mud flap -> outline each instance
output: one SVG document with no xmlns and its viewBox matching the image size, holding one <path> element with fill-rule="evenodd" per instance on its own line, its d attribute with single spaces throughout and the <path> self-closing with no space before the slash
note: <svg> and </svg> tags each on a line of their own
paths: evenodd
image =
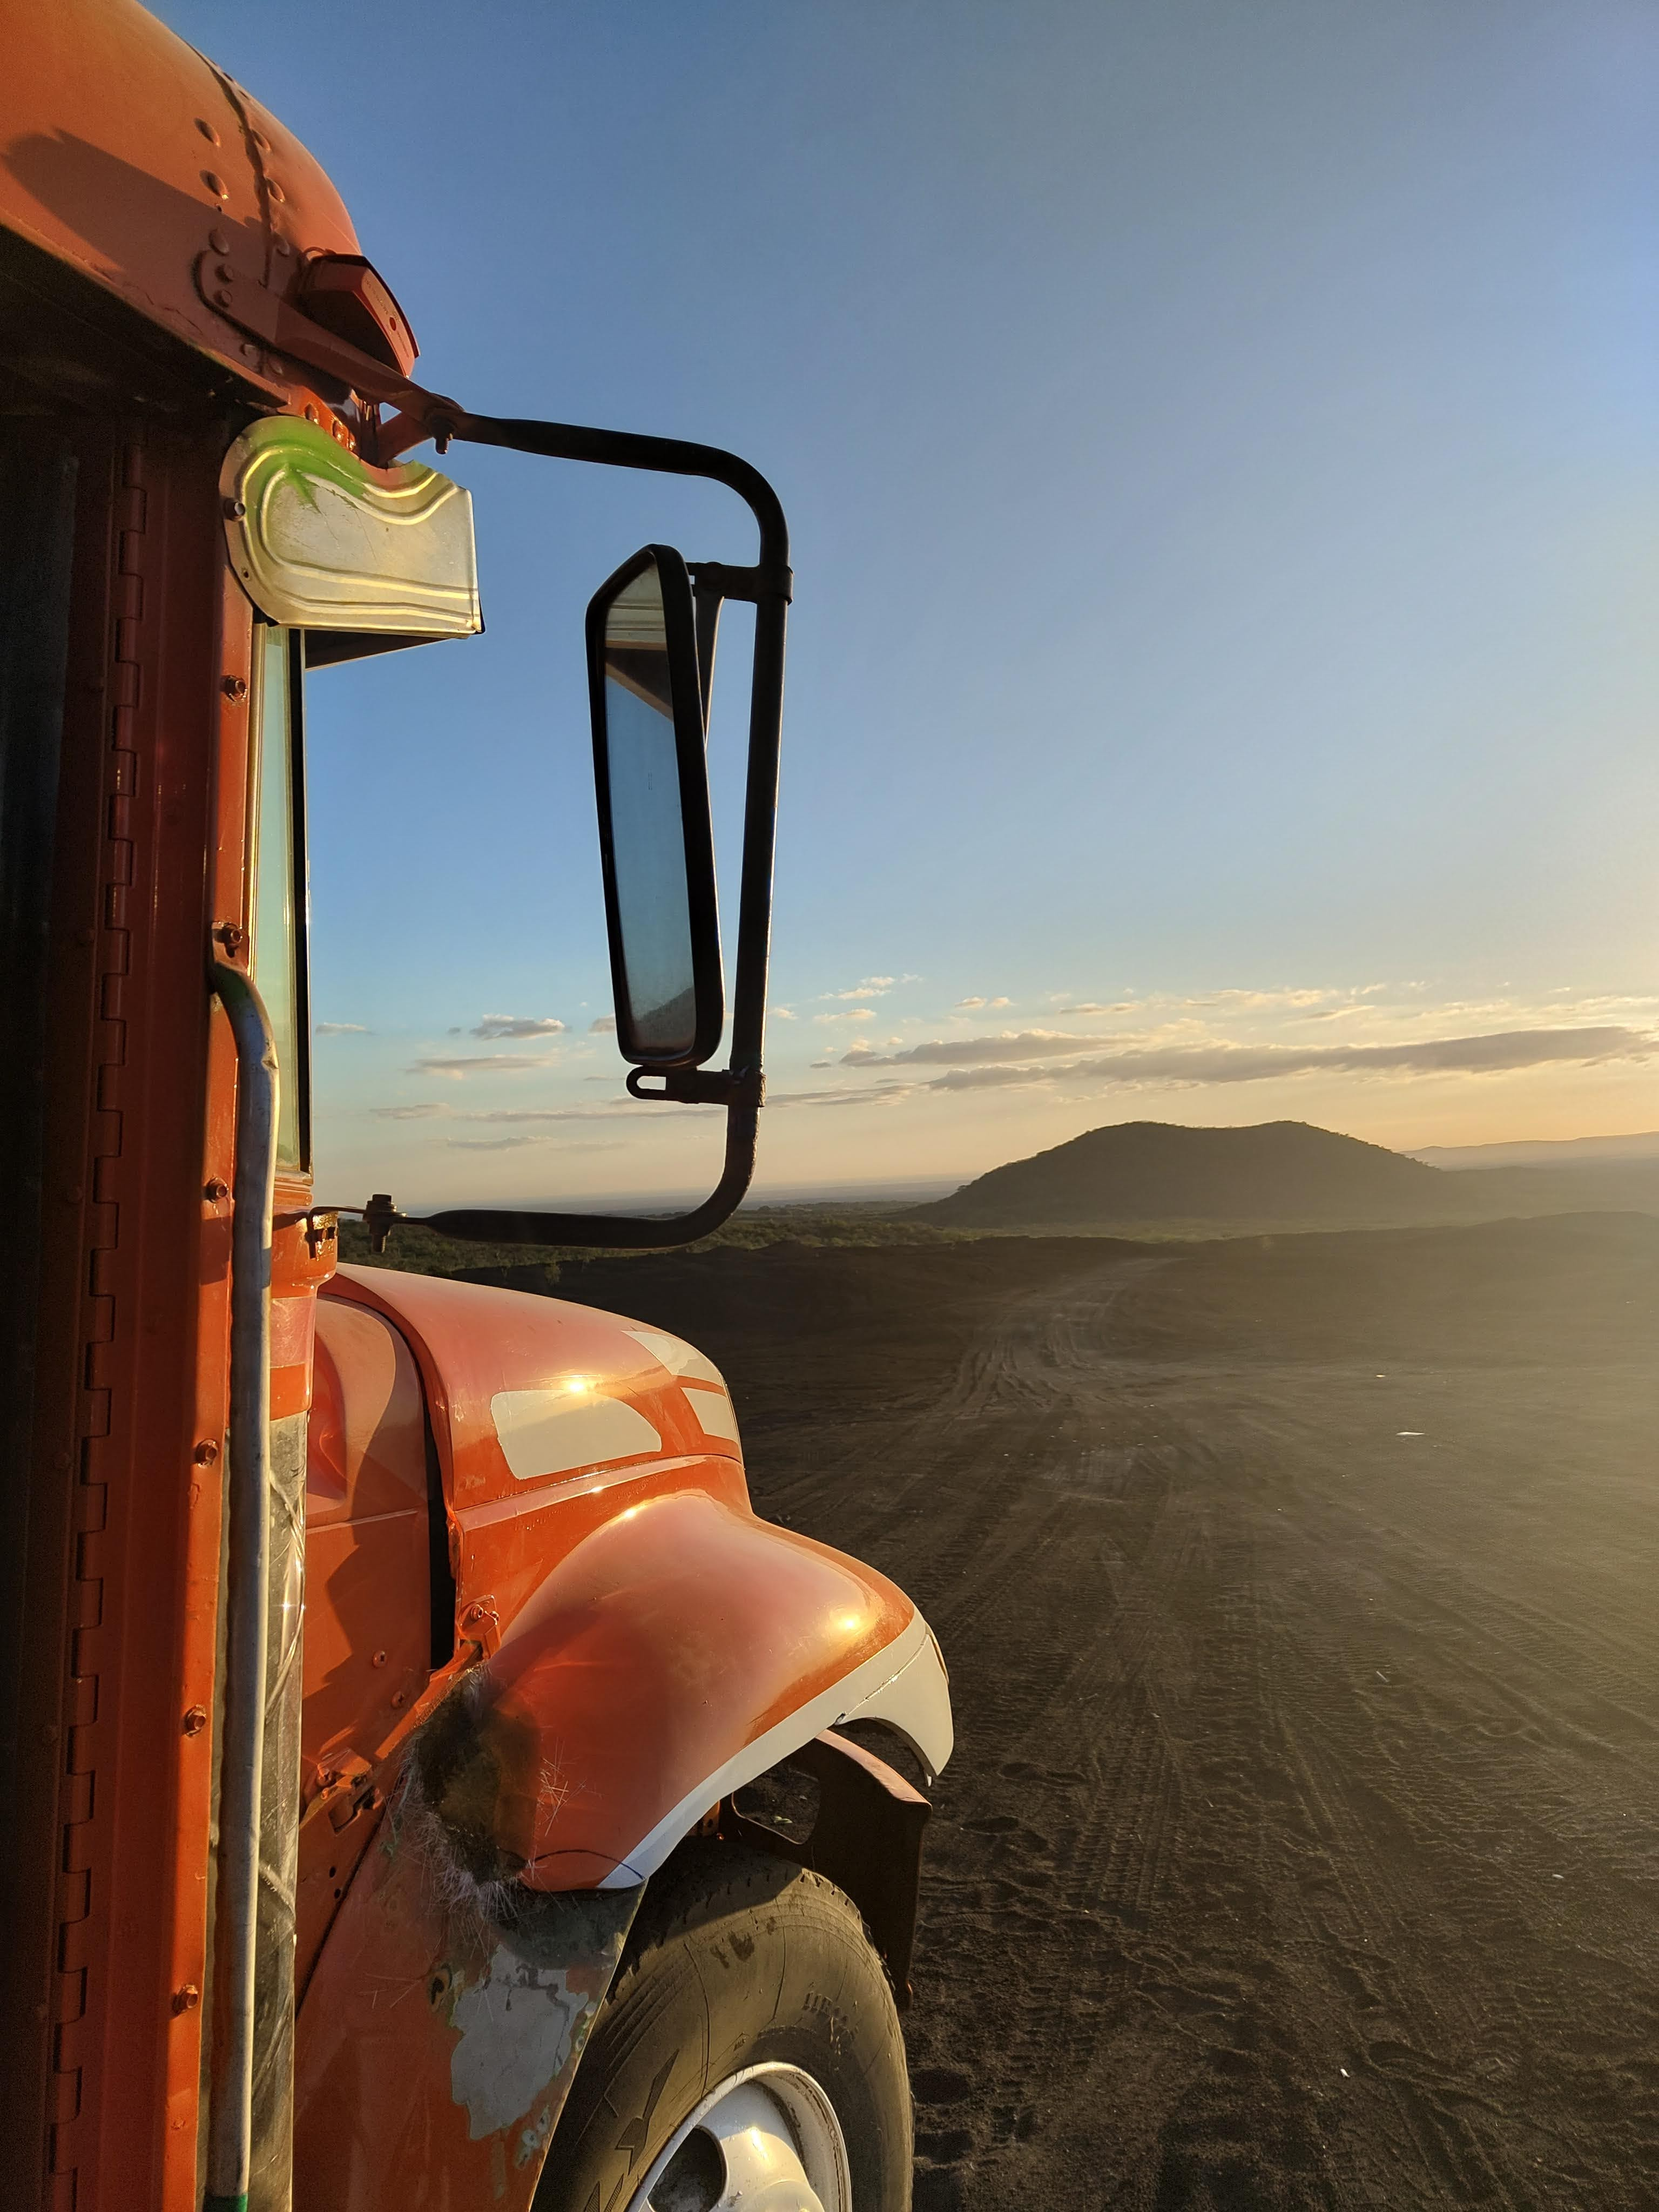
<svg viewBox="0 0 1659 2212">
<path fill-rule="evenodd" d="M 817 1816 L 806 1839 L 796 1840 L 742 1814 L 729 1800 L 720 1809 L 720 1832 L 825 1875 L 857 1905 L 890 1982 L 897 2010 L 907 2010 L 912 1996 L 909 1977 L 918 1906 L 923 1833 L 932 1811 L 928 1801 L 873 1753 L 846 1737 L 826 1732 L 790 1754 L 786 1763 L 817 1779 L 822 1792 Z"/>
<path fill-rule="evenodd" d="M 307 1987 L 300 2020 L 295 2094 L 295 2202 L 310 2212 L 404 2212 L 463 2207 L 528 2212 L 550 2137 L 587 2036 L 615 1972 L 643 1888 L 532 1895 L 510 1884 L 478 1885 L 456 1867 L 444 1830 L 412 1793 L 394 1800 L 349 1888 Z"/>
</svg>

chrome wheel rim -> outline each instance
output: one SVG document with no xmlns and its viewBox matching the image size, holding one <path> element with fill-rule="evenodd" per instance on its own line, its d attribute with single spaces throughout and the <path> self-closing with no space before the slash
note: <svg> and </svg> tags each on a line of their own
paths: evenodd
<svg viewBox="0 0 1659 2212">
<path fill-rule="evenodd" d="M 832 2104 L 817 2081 L 799 2068 L 778 2063 L 754 2066 L 728 2076 L 704 2097 L 675 2131 L 629 2201 L 629 2212 L 851 2212 L 850 2179 L 844 2136 Z"/>
</svg>

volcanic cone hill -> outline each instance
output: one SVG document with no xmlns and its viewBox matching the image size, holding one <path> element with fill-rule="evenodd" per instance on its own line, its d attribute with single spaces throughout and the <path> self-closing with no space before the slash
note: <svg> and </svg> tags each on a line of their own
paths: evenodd
<svg viewBox="0 0 1659 2212">
<path fill-rule="evenodd" d="M 1466 1216 L 1468 1178 L 1436 1169 L 1361 1140 L 1299 1122 L 1280 1121 L 1244 1127 L 1194 1127 L 1133 1121 L 1095 1129 L 1052 1150 L 993 1170 L 947 1198 L 916 1208 L 909 1218 L 953 1229 L 1066 1227 L 1139 1222 L 1304 1223 L 1311 1225 L 1419 1223 Z"/>
</svg>

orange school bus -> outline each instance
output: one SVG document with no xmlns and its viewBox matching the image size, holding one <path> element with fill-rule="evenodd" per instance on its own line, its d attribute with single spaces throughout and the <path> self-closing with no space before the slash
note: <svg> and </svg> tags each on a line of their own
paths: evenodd
<svg viewBox="0 0 1659 2212">
<path fill-rule="evenodd" d="M 415 381 L 416 340 L 325 175 L 258 100 L 129 0 L 5 0 L 0 123 L 0 1169 L 9 1243 L 0 1409 L 0 1778 L 5 2203 L 73 2212 L 253 2206 L 346 2212 L 902 2212 L 912 2135 L 900 2037 L 926 1801 L 839 1724 L 874 1723 L 936 1772 L 951 1747 L 943 1662 L 917 1609 L 878 1573 L 753 1514 L 726 1384 L 691 1345 L 620 1317 L 503 1290 L 337 1265 L 337 1194 L 313 1190 L 307 994 L 303 696 L 337 661 L 477 633 L 482 617 L 465 447 L 715 479 L 749 509 L 754 557 L 696 561 L 652 544 L 600 586 L 570 647 L 586 652 L 617 1036 L 632 1094 L 724 1108 L 725 1167 L 706 1203 L 671 1221 L 473 1211 L 432 1217 L 440 1232 L 565 1245 L 683 1243 L 723 1220 L 748 1187 L 758 1111 L 788 562 L 783 512 L 759 472 L 726 453 L 646 436 L 482 416 Z M 756 607 L 746 799 L 727 1007 L 704 752 L 718 612 L 733 598 Z M 809 1834 L 738 1809 L 738 1792 L 787 1766 L 818 1803 Z M 385 1194 L 356 1194 L 379 1242 L 404 1218 Z"/>
</svg>

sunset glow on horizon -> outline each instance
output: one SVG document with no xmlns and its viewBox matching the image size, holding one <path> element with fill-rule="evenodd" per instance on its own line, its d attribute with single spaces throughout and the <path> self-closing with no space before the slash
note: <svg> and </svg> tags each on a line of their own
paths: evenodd
<svg viewBox="0 0 1659 2212">
<path fill-rule="evenodd" d="M 767 471 L 791 515 L 795 573 L 760 1194 L 957 1182 L 1109 1121 L 1309 1121 L 1403 1150 L 1659 1129 L 1654 855 L 1659 848 L 1659 308 L 1650 268 L 1659 152 L 1659 18 L 1639 7 L 1328 9 L 1306 0 L 908 8 L 485 9 L 492 35 L 456 43 L 422 3 L 377 57 L 376 100 L 313 63 L 335 18 L 303 0 L 282 45 L 226 0 L 169 0 L 167 20 L 265 96 L 327 166 L 421 337 L 422 374 L 477 408 L 659 431 L 736 448 Z M 581 614 L 598 581 L 644 542 L 741 562 L 752 536 L 723 492 L 455 446 L 439 465 L 475 494 L 486 636 L 315 672 L 308 693 L 319 1193 L 343 1200 L 387 1188 L 409 1206 L 498 1198 L 549 1203 L 706 1189 L 719 1166 L 719 1115 L 628 1100 L 611 1033 L 583 687 Z M 724 615 L 711 744 L 730 951 L 748 654 L 744 608 Z M 537 131 L 501 130 L 502 54 Z"/>
</svg>

